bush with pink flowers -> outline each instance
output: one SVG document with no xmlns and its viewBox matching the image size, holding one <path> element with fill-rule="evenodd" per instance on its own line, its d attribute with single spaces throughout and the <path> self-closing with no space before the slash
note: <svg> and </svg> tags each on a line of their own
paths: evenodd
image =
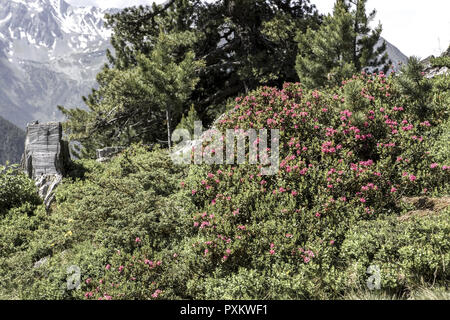
<svg viewBox="0 0 450 320">
<path fill-rule="evenodd" d="M 299 84 L 285 84 L 282 89 L 263 87 L 235 100 L 226 114 L 217 121 L 216 129 L 280 129 L 280 165 L 276 175 L 261 176 L 261 166 L 252 164 L 176 166 L 165 151 L 159 148 L 149 151 L 142 146 L 132 146 L 105 165 L 85 160 L 78 163 L 82 169 L 73 179 L 67 177 L 56 193 L 56 201 L 47 215 L 42 207 L 29 215 L 34 219 L 32 224 L 20 223 L 4 219 L 0 225 L 1 234 L 26 234 L 28 238 L 18 250 L 0 251 L 0 297 L 7 292 L 18 298 L 107 300 L 119 299 L 336 299 L 364 287 L 369 276 L 366 272 L 371 265 L 378 265 L 382 273 L 381 290 L 402 297 L 422 282 L 446 286 L 450 277 L 448 230 L 448 211 L 427 218 L 404 222 L 397 217 L 412 209 L 400 200 L 410 196 L 441 196 L 449 194 L 450 165 L 447 145 L 449 100 L 448 79 L 443 77 L 432 80 L 434 87 L 422 100 L 429 108 L 408 104 L 412 101 L 395 77 L 387 77 L 382 74 L 360 74 L 343 82 L 338 88 L 322 90 L 306 90 Z M 66 289 L 67 268 L 75 265 L 81 269 L 81 286 L 79 290 Z"/>
<path fill-rule="evenodd" d="M 350 227 L 362 221 L 372 221 L 399 214 L 402 210 L 401 197 L 442 192 L 448 189 L 450 174 L 447 163 L 438 163 L 431 151 L 430 133 L 448 114 L 448 107 L 434 108 L 425 121 L 415 108 L 409 109 L 401 92 L 396 87 L 393 79 L 380 74 L 376 75 L 361 74 L 343 82 L 341 87 L 333 91 L 304 90 L 300 84 L 286 84 L 282 90 L 264 87 L 244 97 L 237 98 L 233 110 L 220 120 L 217 127 L 222 133 L 226 129 L 280 129 L 280 169 L 276 176 L 262 176 L 257 165 L 222 165 L 197 167 L 192 169 L 185 188 L 198 210 L 192 214 L 192 225 L 200 237 L 193 250 L 209 262 L 205 274 L 215 271 L 225 278 L 232 276 L 240 268 L 263 270 L 275 277 L 278 264 L 289 265 L 289 274 L 309 274 L 309 279 L 315 279 L 323 285 L 323 291 L 333 295 L 339 292 L 339 249 Z"/>
</svg>

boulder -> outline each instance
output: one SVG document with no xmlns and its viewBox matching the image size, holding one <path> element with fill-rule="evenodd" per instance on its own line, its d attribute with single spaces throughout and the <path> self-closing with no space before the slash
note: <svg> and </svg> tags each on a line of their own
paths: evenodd
<svg viewBox="0 0 450 320">
<path fill-rule="evenodd" d="M 27 129 L 24 154 L 22 157 L 22 168 L 29 177 L 36 181 L 36 185 L 39 190 L 39 194 L 44 201 L 47 210 L 54 198 L 54 190 L 62 180 L 66 168 L 70 161 L 70 157 L 68 143 L 63 140 L 63 132 L 61 123 L 57 122 L 53 122 L 41 124 L 37 121 L 27 124 Z"/>
</svg>

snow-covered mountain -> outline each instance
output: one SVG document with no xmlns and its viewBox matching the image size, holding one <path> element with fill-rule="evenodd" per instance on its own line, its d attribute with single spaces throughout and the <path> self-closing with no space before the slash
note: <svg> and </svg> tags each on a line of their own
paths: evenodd
<svg viewBox="0 0 450 320">
<path fill-rule="evenodd" d="M 44 121 L 62 119 L 56 106 L 76 107 L 82 105 L 81 97 L 90 93 L 90 89 L 95 85 L 95 76 L 106 61 L 105 51 L 110 46 L 109 41 L 111 33 L 104 25 L 104 13 L 112 12 L 93 7 L 80 8 L 71 6 L 63 0 L 0 0 L 0 116 L 23 128 L 27 122 L 37 119 Z"/>
</svg>

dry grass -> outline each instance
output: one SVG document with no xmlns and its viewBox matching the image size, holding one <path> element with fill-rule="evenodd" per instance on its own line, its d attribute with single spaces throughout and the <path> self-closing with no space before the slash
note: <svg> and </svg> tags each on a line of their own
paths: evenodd
<svg viewBox="0 0 450 320">
<path fill-rule="evenodd" d="M 419 218 L 433 216 L 438 214 L 445 209 L 450 207 L 450 197 L 435 198 L 421 197 L 415 197 L 411 198 L 403 198 L 401 202 L 414 206 L 416 210 L 411 211 L 399 217 L 399 221 L 407 221 L 413 218 Z"/>
</svg>

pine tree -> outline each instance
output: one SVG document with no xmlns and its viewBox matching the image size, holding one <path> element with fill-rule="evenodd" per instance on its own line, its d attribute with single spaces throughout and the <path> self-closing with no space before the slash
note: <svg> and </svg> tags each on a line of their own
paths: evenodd
<svg viewBox="0 0 450 320">
<path fill-rule="evenodd" d="M 171 132 L 186 111 L 187 106 L 194 104 L 200 118 L 208 126 L 224 109 L 229 100 L 263 84 L 280 86 L 284 81 L 298 81 L 294 67 L 297 54 L 297 46 L 294 38 L 297 30 L 306 30 L 307 26 L 318 26 L 320 19 L 314 6 L 310 5 L 308 0 L 220 0 L 210 3 L 199 0 L 170 0 L 161 5 L 128 8 L 118 13 L 107 16 L 107 23 L 113 30 L 112 43 L 115 53 L 107 52 L 109 62 L 97 77 L 99 89 L 93 91 L 85 100 L 88 110 L 77 109 L 73 110 L 60 109 L 69 118 L 65 128 L 71 133 L 71 138 L 81 142 L 89 156 L 93 156 L 95 148 L 113 145 L 126 145 L 133 141 L 154 142 L 165 142 L 169 145 Z"/>
<path fill-rule="evenodd" d="M 184 114 L 179 124 L 177 125 L 176 129 L 184 129 L 188 130 L 192 137 L 193 133 L 194 135 L 194 130 L 195 122 L 197 121 L 201 121 L 201 120 L 198 115 L 193 104 L 192 104 L 190 109 L 186 116 Z"/>
<path fill-rule="evenodd" d="M 297 51 L 295 36 L 297 30 L 306 30 L 306 26 L 317 26 L 320 20 L 314 6 L 309 4 L 309 0 L 218 0 L 211 2 L 196 0 L 169 0 L 162 5 L 128 8 L 119 13 L 107 16 L 108 25 L 113 29 L 112 42 L 115 54 L 108 53 L 110 64 L 116 68 L 123 69 L 135 66 L 137 53 L 148 55 L 154 46 L 159 33 L 159 28 L 163 28 L 166 32 L 179 32 L 188 31 L 195 32 L 198 37 L 194 49 L 197 59 L 203 59 L 206 63 L 200 74 L 200 81 L 191 98 L 191 103 L 195 104 L 201 118 L 207 123 L 212 122 L 216 116 L 222 112 L 228 98 L 237 96 L 264 84 L 278 86 L 287 81 L 297 81 L 298 78 L 294 68 Z"/>
<path fill-rule="evenodd" d="M 312 88 L 338 84 L 344 79 L 349 77 L 356 72 L 363 70 L 377 72 L 381 69 L 385 72 L 388 70 L 386 44 L 376 47 L 381 35 L 382 29 L 381 24 L 373 30 L 369 27 L 369 23 L 374 19 L 376 14 L 375 10 L 368 15 L 366 13 L 366 0 L 337 0 L 334 6 L 333 15 L 329 15 L 325 18 L 323 23 L 317 31 L 310 28 L 305 32 L 299 32 L 297 39 L 299 50 L 296 62 L 296 69 L 301 82 L 306 86 Z"/>
<path fill-rule="evenodd" d="M 429 116 L 433 109 L 432 93 L 433 85 L 431 80 L 426 78 L 423 73 L 424 67 L 417 57 L 411 57 L 408 60 L 408 64 L 401 69 L 399 75 L 396 79 L 396 83 L 399 87 L 401 94 L 406 98 L 407 104 L 413 111 L 417 115 L 419 119 L 423 121 Z"/>
<path fill-rule="evenodd" d="M 179 46 L 189 46 L 195 39 L 195 35 L 190 32 L 167 34 L 161 31 L 157 41 L 149 55 L 140 54 L 136 56 L 136 66 L 130 69 L 123 70 L 112 68 L 105 68 L 98 76 L 99 89 L 94 91 L 85 101 L 89 109 L 85 110 L 77 108 L 69 110 L 60 106 L 59 108 L 68 118 L 64 126 L 69 135 L 69 139 L 79 141 L 83 146 L 84 150 L 82 156 L 93 157 L 96 149 L 113 145 L 128 145 L 133 142 L 154 143 L 162 143 L 170 145 L 170 137 L 174 122 L 178 122 L 181 117 L 185 105 L 198 80 L 197 72 L 204 64 L 196 59 L 193 51 L 187 51 L 182 59 L 177 55 L 173 54 Z"/>
</svg>

